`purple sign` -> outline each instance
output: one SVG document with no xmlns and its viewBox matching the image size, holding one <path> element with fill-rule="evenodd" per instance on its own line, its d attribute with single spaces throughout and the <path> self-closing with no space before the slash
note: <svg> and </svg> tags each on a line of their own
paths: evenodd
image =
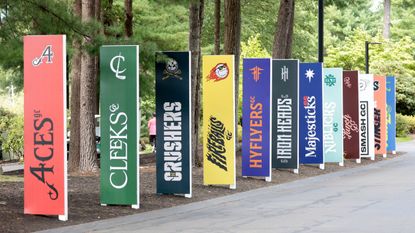
<svg viewBox="0 0 415 233">
<path fill-rule="evenodd" d="M 270 154 L 270 133 L 271 129 L 270 124 L 270 96 L 271 78 L 270 80 L 271 59 L 266 58 L 254 59 L 248 59 L 243 59 L 243 108 L 242 121 L 243 125 L 242 138 L 242 176 L 252 176 L 269 177 L 271 173 Z"/>
</svg>

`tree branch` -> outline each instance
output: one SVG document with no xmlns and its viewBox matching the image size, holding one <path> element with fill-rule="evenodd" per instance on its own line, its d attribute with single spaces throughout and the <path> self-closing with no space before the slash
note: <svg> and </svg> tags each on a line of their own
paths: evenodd
<svg viewBox="0 0 415 233">
<path fill-rule="evenodd" d="M 23 0 L 37 7 L 41 10 L 45 12 L 46 12 L 54 17 L 65 24 L 67 26 L 73 31 L 78 34 L 84 37 L 85 39 L 90 40 L 91 40 L 91 36 L 86 34 L 74 27 L 73 26 L 72 24 L 68 22 L 50 9 L 40 3 L 29 0 Z"/>
</svg>

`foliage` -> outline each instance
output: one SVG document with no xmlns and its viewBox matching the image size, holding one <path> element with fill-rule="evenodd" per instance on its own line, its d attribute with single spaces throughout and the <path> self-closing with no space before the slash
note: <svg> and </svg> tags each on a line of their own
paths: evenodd
<svg viewBox="0 0 415 233">
<path fill-rule="evenodd" d="M 397 79 L 397 112 L 409 115 L 415 114 L 415 91 L 412 87 L 415 85 L 415 81 L 413 77 L 415 77 L 415 42 L 409 37 L 404 37 L 396 41 L 387 41 L 383 39 L 380 33 L 373 37 L 361 29 L 356 29 L 350 36 L 345 39 L 343 46 L 331 45 L 327 48 L 328 54 L 325 60 L 325 66 L 330 67 L 341 67 L 348 70 L 365 70 L 365 41 L 374 41 L 383 43 L 379 45 L 370 45 L 370 72 L 375 74 L 386 75 L 394 75 Z"/>
<path fill-rule="evenodd" d="M 140 134 L 144 137 L 148 137 L 149 134 L 147 125 L 148 121 L 152 118 L 152 115 L 155 111 L 155 103 L 154 99 L 150 99 L 144 98 L 145 99 L 141 99 L 141 105 L 140 103 L 141 109 L 141 123 Z"/>
<path fill-rule="evenodd" d="M 3 151 L 9 152 L 17 154 L 19 158 L 23 158 L 23 135 L 24 123 L 22 115 L 17 115 L 8 111 L 3 108 L 0 108 L 0 134 L 1 132 L 0 140 L 1 146 Z"/>
<path fill-rule="evenodd" d="M 415 131 L 415 118 L 414 116 L 410 116 L 404 115 L 398 113 L 396 116 L 396 125 L 397 135 L 398 137 L 402 137 L 406 136 L 411 133 L 414 133 Z"/>
<path fill-rule="evenodd" d="M 408 135 L 409 134 L 414 134 L 415 132 L 415 116 L 411 116 L 403 115 L 398 113 L 396 116 L 396 131 L 397 137 L 404 137 Z"/>
<path fill-rule="evenodd" d="M 71 56 L 73 38 L 88 38 L 93 42 L 91 47 L 81 48 L 85 52 L 89 52 L 96 55 L 101 44 L 140 44 L 140 89 L 142 116 L 143 118 L 141 128 L 142 136 L 147 134 L 146 122 L 155 110 L 154 91 L 155 51 L 173 51 L 188 50 L 188 1 L 184 0 L 165 1 L 157 0 L 134 0 L 133 5 L 133 28 L 134 34 L 132 38 L 125 38 L 123 34 L 124 20 L 124 0 L 114 0 L 111 7 L 108 1 L 101 1 L 102 19 L 111 19 L 111 24 L 99 22 L 83 23 L 72 12 L 72 1 L 54 0 L 26 0 L 12 1 L 0 0 L 0 40 L 2 51 L 0 58 L 0 85 L 1 93 L 6 93 L 6 88 L 11 82 L 21 89 L 23 84 L 23 36 L 30 34 L 66 34 L 68 51 Z M 407 115 L 415 114 L 415 72 L 415 23 L 415 1 L 397 0 L 392 1 L 392 17 L 391 38 L 388 42 L 381 37 L 383 8 L 382 4 L 374 6 L 372 0 L 327 0 L 325 6 L 325 67 L 341 67 L 348 69 L 364 70 L 364 41 L 380 41 L 382 45 L 370 45 L 370 68 L 373 73 L 395 75 L 397 79 L 397 111 Z M 241 17 L 242 21 L 241 42 L 241 57 L 269 57 L 272 51 L 279 1 L 271 0 L 256 1 L 241 0 Z M 317 61 L 317 1 L 296 0 L 293 42 L 293 58 L 311 62 Z M 214 39 L 214 1 L 205 1 L 205 10 L 202 37 L 203 54 L 212 54 Z M 222 0 L 221 37 L 223 42 L 223 2 Z"/>
</svg>

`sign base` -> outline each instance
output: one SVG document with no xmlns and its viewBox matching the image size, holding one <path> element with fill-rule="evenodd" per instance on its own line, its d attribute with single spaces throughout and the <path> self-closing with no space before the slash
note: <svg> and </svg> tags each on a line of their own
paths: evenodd
<svg viewBox="0 0 415 233">
<path fill-rule="evenodd" d="M 272 178 L 270 175 L 269 177 L 265 177 L 265 181 L 267 182 L 271 182 Z"/>
<path fill-rule="evenodd" d="M 139 209 L 139 205 L 138 204 L 136 205 L 131 205 L 131 208 L 135 209 Z"/>
<path fill-rule="evenodd" d="M 324 170 L 325 168 L 325 164 L 319 164 L 319 169 Z"/>
<path fill-rule="evenodd" d="M 293 173 L 295 174 L 299 174 L 299 169 L 293 169 Z"/>
<path fill-rule="evenodd" d="M 107 204 L 101 204 L 101 206 L 107 206 Z"/>
<path fill-rule="evenodd" d="M 172 195 L 184 197 L 187 198 L 191 198 L 192 196 L 192 194 L 190 193 L 186 194 L 174 194 Z M 165 195 L 161 193 L 160 195 Z"/>
<path fill-rule="evenodd" d="M 59 215 L 58 218 L 60 221 L 67 221 L 68 219 L 68 215 Z"/>
<path fill-rule="evenodd" d="M 387 158 L 387 154 L 383 154 L 383 158 Z"/>
<path fill-rule="evenodd" d="M 339 166 L 343 167 L 344 166 L 344 162 L 340 162 L 339 165 Z"/>
<path fill-rule="evenodd" d="M 395 155 L 396 155 L 396 151 L 392 151 L 392 154 Z"/>
<path fill-rule="evenodd" d="M 235 190 L 236 188 L 236 184 L 233 184 L 229 185 L 229 188 Z"/>
<path fill-rule="evenodd" d="M 370 158 L 373 162 L 375 160 L 375 156 L 371 156 Z"/>
<path fill-rule="evenodd" d="M 356 159 L 356 163 L 360 164 L 361 163 L 361 159 Z"/>
</svg>

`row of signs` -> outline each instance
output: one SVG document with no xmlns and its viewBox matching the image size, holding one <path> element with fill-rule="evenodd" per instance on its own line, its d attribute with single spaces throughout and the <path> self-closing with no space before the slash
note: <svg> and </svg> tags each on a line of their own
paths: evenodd
<svg viewBox="0 0 415 233">
<path fill-rule="evenodd" d="M 348 159 L 373 158 L 374 154 L 386 154 L 386 150 L 396 150 L 395 135 L 395 78 L 359 75 L 357 71 L 343 71 L 339 68 L 322 69 L 322 63 L 301 63 L 297 60 L 275 60 L 265 59 L 244 59 L 243 65 L 242 162 L 242 175 L 271 178 L 271 168 L 298 169 L 299 164 L 323 164 L 327 162 L 342 163 L 344 158 Z M 66 59 L 65 36 L 26 36 L 24 40 L 25 142 L 25 195 L 24 212 L 30 214 L 59 215 L 61 220 L 67 220 L 68 211 L 67 200 L 66 126 Z M 101 165 L 101 203 L 129 205 L 139 209 L 139 151 L 140 119 L 139 96 L 139 46 L 103 46 L 100 51 Z M 156 56 L 156 95 L 157 135 L 156 145 L 157 193 L 166 194 L 179 194 L 192 197 L 191 140 L 192 106 L 190 52 L 158 52 Z M 227 185 L 236 189 L 236 124 L 237 116 L 235 106 L 234 55 L 213 56 L 203 56 L 202 78 L 203 96 L 203 143 L 204 185 Z"/>
</svg>

